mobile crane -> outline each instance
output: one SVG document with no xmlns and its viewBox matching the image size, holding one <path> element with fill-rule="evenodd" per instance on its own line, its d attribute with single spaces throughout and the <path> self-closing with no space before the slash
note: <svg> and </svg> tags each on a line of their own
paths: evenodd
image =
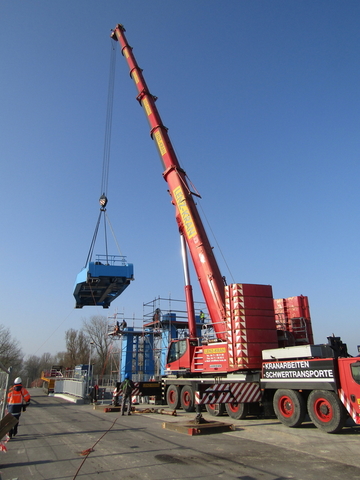
<svg viewBox="0 0 360 480">
<path fill-rule="evenodd" d="M 294 297 L 274 301 L 270 285 L 237 284 L 226 285 L 219 268 L 193 197 L 197 195 L 190 188 L 185 171 L 181 168 L 168 134 L 156 106 L 157 97 L 151 94 L 125 35 L 125 27 L 119 23 L 111 33 L 112 39 L 119 42 L 121 51 L 127 62 L 137 90 L 137 99 L 144 111 L 164 169 L 163 176 L 168 184 L 181 239 L 189 333 L 188 338 L 172 340 L 169 346 L 165 376 L 163 380 L 165 397 L 169 406 L 175 408 L 180 406 L 189 412 L 196 408 L 198 421 L 202 419 L 200 409 L 204 405 L 209 413 L 216 416 L 226 411 L 232 418 L 244 418 L 248 415 L 272 411 L 282 423 L 290 427 L 297 427 L 303 422 L 307 413 L 317 427 L 328 433 L 335 433 L 343 427 L 349 414 L 356 424 L 360 424 L 360 360 L 348 356 L 346 346 L 338 337 L 328 337 L 328 344 L 314 346 L 309 312 L 305 317 L 303 313 L 308 308 L 307 297 Z M 214 335 L 214 339 L 197 338 L 193 296 L 188 267 L 187 249 L 190 254 L 208 310 Z M 276 322 L 280 302 L 298 304 L 297 316 Z M 294 327 L 294 320 L 303 326 L 300 330 Z"/>
</svg>

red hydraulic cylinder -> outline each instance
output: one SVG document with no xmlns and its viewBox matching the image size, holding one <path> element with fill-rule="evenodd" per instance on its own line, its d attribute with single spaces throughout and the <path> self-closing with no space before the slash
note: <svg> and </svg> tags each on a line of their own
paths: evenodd
<svg viewBox="0 0 360 480">
<path fill-rule="evenodd" d="M 138 94 L 137 98 L 144 110 L 150 125 L 151 135 L 156 144 L 164 169 L 163 175 L 168 184 L 173 203 L 176 210 L 176 219 L 181 233 L 186 240 L 188 247 L 208 309 L 215 333 L 219 339 L 226 340 L 225 331 L 225 303 L 224 282 L 204 227 L 186 179 L 186 175 L 177 158 L 168 134 L 168 129 L 164 126 L 155 104 L 156 98 L 150 92 L 142 74 L 142 70 L 138 65 L 125 35 L 125 29 L 119 23 L 110 35 L 114 40 L 119 42 L 121 50 L 127 61 L 130 70 L 130 74 L 135 83 Z"/>
</svg>

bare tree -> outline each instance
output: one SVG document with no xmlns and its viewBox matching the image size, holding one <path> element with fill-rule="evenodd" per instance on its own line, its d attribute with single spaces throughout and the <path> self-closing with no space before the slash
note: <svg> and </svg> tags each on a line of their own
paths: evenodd
<svg viewBox="0 0 360 480">
<path fill-rule="evenodd" d="M 29 356 L 24 362 L 23 367 L 21 374 L 23 377 L 27 378 L 30 383 L 40 378 L 42 372 L 50 369 L 52 365 L 56 365 L 56 356 L 53 356 L 51 353 L 47 352 L 40 357 L 33 355 Z"/>
<path fill-rule="evenodd" d="M 111 347 L 111 339 L 108 335 L 108 321 L 106 317 L 102 316 L 93 316 L 88 319 L 83 320 L 84 329 L 86 332 L 96 351 L 97 355 L 99 359 L 99 366 L 101 374 L 105 374 L 110 369 L 109 362 L 109 358 Z"/>
<path fill-rule="evenodd" d="M 22 375 L 26 377 L 27 378 L 29 382 L 31 382 L 39 378 L 41 373 L 41 365 L 40 361 L 41 361 L 40 357 L 33 355 L 32 355 L 27 359 L 25 361 L 23 367 L 23 371 Z"/>
<path fill-rule="evenodd" d="M 6 368 L 12 366 L 15 371 L 20 369 L 23 358 L 23 354 L 19 345 L 18 341 L 11 337 L 10 330 L 2 325 L 0 325 L 0 360 Z"/>
<path fill-rule="evenodd" d="M 65 336 L 67 352 L 66 351 L 65 360 L 66 366 L 72 368 L 79 364 L 86 364 L 88 361 L 90 349 L 90 341 L 88 337 L 81 331 L 77 331 L 72 329 L 65 331 Z"/>
<path fill-rule="evenodd" d="M 61 352 L 57 352 L 54 357 L 54 365 L 59 365 L 63 367 L 67 367 L 66 360 L 67 352 L 65 351 Z"/>
<path fill-rule="evenodd" d="M 50 369 L 51 367 L 57 363 L 56 360 L 56 354 L 55 356 L 48 352 L 43 353 L 40 360 L 41 365 L 41 369 L 44 370 Z"/>
</svg>

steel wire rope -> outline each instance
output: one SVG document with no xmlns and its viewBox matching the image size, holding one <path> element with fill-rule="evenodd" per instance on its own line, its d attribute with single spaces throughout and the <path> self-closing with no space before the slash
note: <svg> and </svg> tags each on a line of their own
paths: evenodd
<svg viewBox="0 0 360 480">
<path fill-rule="evenodd" d="M 101 219 L 102 211 L 101 209 L 100 211 L 93 236 L 90 246 L 90 248 L 87 257 L 84 267 L 85 269 L 92 257 L 94 248 L 95 245 Z"/>
<path fill-rule="evenodd" d="M 105 216 L 111 231 L 115 243 L 117 248 L 120 255 L 121 256 L 123 256 L 119 245 L 113 229 L 112 225 L 108 216 L 105 211 Z"/>
<path fill-rule="evenodd" d="M 229 266 L 223 253 L 221 248 L 219 244 L 209 221 L 207 217 L 203 208 L 202 207 L 201 202 L 199 202 L 199 204 L 202 214 L 204 217 L 212 235 L 217 246 L 219 250 L 221 256 L 224 262 L 229 273 L 233 283 L 235 283 L 235 281 Z"/>
<path fill-rule="evenodd" d="M 73 480 L 75 480 L 82 467 L 84 464 L 90 453 L 94 451 L 94 448 L 108 432 L 112 429 L 119 418 L 120 416 L 120 412 L 119 414 L 115 419 L 112 424 L 100 437 L 93 445 L 93 446 L 88 449 L 81 452 L 82 455 L 84 455 L 84 458 L 77 470 L 73 478 Z"/>
<path fill-rule="evenodd" d="M 82 451 L 81 454 L 84 455 L 84 458 L 77 470 L 74 477 L 73 476 L 73 480 L 75 480 L 77 476 L 89 455 L 90 453 L 94 451 L 94 448 L 108 432 L 112 429 L 119 418 L 121 414 L 121 410 L 118 415 L 115 419 L 111 425 L 100 437 L 93 445 L 93 446 L 87 449 Z M 105 370 L 107 366 L 108 360 L 113 349 L 113 345 L 112 342 L 110 342 L 105 361 L 101 375 L 101 379 L 103 377 L 104 373 Z"/>
<path fill-rule="evenodd" d="M 110 67 L 108 88 L 107 107 L 106 112 L 105 133 L 103 155 L 103 164 L 102 173 L 101 188 L 100 195 L 106 195 L 107 193 L 109 174 L 110 156 L 111 144 L 112 124 L 114 92 L 115 77 L 116 57 L 116 50 L 112 42 L 110 45 Z"/>
<path fill-rule="evenodd" d="M 213 230 L 200 201 L 195 204 L 199 206 L 202 214 L 206 222 L 215 242 L 219 250 L 221 258 L 222 258 L 228 271 L 233 283 L 235 283 L 235 281 L 229 266 L 224 255 Z M 195 186 L 191 181 L 188 175 L 185 173 L 186 177 L 189 181 L 190 185 L 194 190 L 194 192 L 193 193 L 190 189 L 189 193 L 196 196 L 197 197 L 201 200 L 202 198 Z M 176 152 L 175 148 L 173 147 L 176 155 L 178 159 L 180 165 L 182 166 L 184 162 L 183 163 L 182 158 L 180 162 L 180 158 Z M 184 171 L 186 172 L 185 168 Z"/>
<path fill-rule="evenodd" d="M 73 313 L 74 311 L 74 309 L 73 308 L 70 312 L 63 320 L 55 329 L 37 349 L 33 354 L 34 356 L 40 350 L 59 329 Z"/>
<path fill-rule="evenodd" d="M 109 265 L 109 259 L 108 248 L 107 233 L 106 222 L 104 219 L 104 232 L 105 248 L 106 264 Z M 104 215 L 106 215 L 105 210 L 104 211 Z"/>
<path fill-rule="evenodd" d="M 96 241 L 97 236 L 100 223 L 101 217 L 103 210 L 101 209 L 99 214 L 94 233 L 90 247 L 86 261 L 84 268 L 86 268 L 92 257 L 94 248 Z M 91 295 L 94 305 L 96 305 L 96 301 L 93 290 L 91 284 L 89 284 L 89 287 Z"/>
<path fill-rule="evenodd" d="M 113 111 L 115 78 L 116 56 L 116 50 L 113 44 L 115 42 L 110 42 L 110 66 L 108 88 L 108 92 L 106 114 L 105 131 L 103 155 L 102 179 L 101 182 L 100 198 L 104 198 L 107 203 L 107 195 L 109 175 L 110 157 L 111 145 L 112 123 Z M 109 264 L 108 244 L 107 235 L 106 222 L 104 218 L 104 234 L 106 263 Z M 105 216 L 106 208 L 105 210 L 106 202 L 102 209 Z"/>
<path fill-rule="evenodd" d="M 109 174 L 110 155 L 113 107 L 115 78 L 116 56 L 116 51 L 112 43 L 110 43 L 110 66 L 107 101 L 105 128 L 103 155 L 102 174 L 101 182 L 100 205 L 101 205 L 100 212 L 86 261 L 85 268 L 91 260 L 99 229 L 102 214 L 105 214 L 107 201 L 107 194 Z M 106 227 L 106 223 L 104 219 L 105 242 L 106 256 L 106 260 L 108 264 L 108 247 Z"/>
</svg>

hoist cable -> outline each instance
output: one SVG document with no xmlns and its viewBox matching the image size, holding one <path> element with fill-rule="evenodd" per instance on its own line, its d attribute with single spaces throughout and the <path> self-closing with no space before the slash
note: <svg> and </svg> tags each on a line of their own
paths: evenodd
<svg viewBox="0 0 360 480">
<path fill-rule="evenodd" d="M 122 253 L 113 229 L 112 225 L 108 216 L 105 211 L 105 216 L 109 226 L 112 234 L 113 236 L 114 241 L 117 247 L 118 251 L 121 257 L 122 256 L 124 255 Z"/>
<path fill-rule="evenodd" d="M 96 225 L 95 230 L 93 236 L 88 254 L 85 265 L 85 268 L 91 260 L 93 253 L 94 248 L 96 241 L 98 231 L 100 223 L 102 212 L 103 214 L 103 210 L 100 210 L 99 216 Z"/>
<path fill-rule="evenodd" d="M 113 41 L 110 45 L 110 67 L 108 89 L 107 107 L 106 114 L 105 136 L 104 140 L 103 161 L 103 165 L 101 185 L 101 190 L 100 195 L 106 195 L 108 185 L 109 169 L 110 157 L 111 137 L 112 123 L 114 91 L 115 78 L 116 56 L 116 51 Z"/>
<path fill-rule="evenodd" d="M 104 230 L 105 246 L 106 264 L 109 264 L 108 255 L 108 248 L 107 233 L 106 222 L 104 218 Z M 104 211 L 104 216 L 105 214 L 105 209 Z"/>
<path fill-rule="evenodd" d="M 224 262 L 229 273 L 233 283 L 235 283 L 235 281 L 229 266 L 219 244 L 215 235 L 211 227 L 211 225 L 209 221 L 206 216 L 204 209 L 202 207 L 201 202 L 199 202 L 200 209 L 202 213 L 202 214 L 206 221 L 213 237 L 218 248 L 221 256 Z"/>
<path fill-rule="evenodd" d="M 114 92 L 115 77 L 116 55 L 116 51 L 112 42 L 110 42 L 110 67 L 108 88 L 107 107 L 106 111 L 105 132 L 103 155 L 103 161 L 100 200 L 99 198 L 100 206 L 100 213 L 96 225 L 94 233 L 86 261 L 85 268 L 91 260 L 93 253 L 100 224 L 101 216 L 106 210 L 107 198 L 106 196 L 108 184 L 111 140 L 112 120 Z M 104 219 L 105 233 L 106 258 L 108 262 L 108 250 L 106 226 L 106 223 Z"/>
</svg>

